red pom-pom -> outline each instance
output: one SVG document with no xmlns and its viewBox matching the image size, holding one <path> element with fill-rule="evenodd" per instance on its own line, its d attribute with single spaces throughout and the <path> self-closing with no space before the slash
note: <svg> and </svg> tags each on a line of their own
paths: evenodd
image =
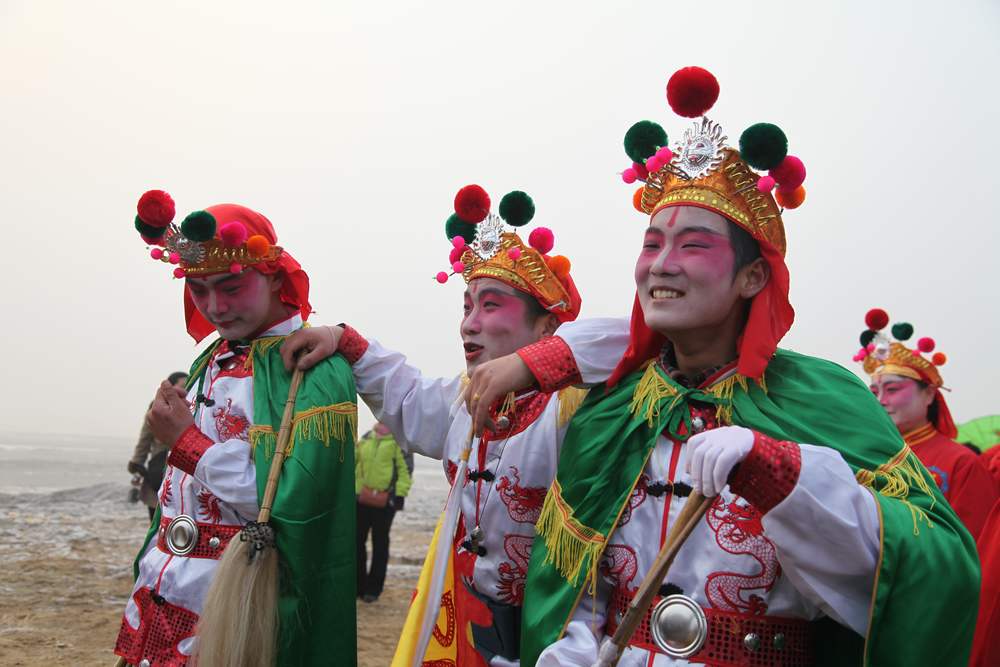
<svg viewBox="0 0 1000 667">
<path fill-rule="evenodd" d="M 508 250 L 507 254 L 510 259 L 515 262 L 520 259 L 522 253 L 521 248 L 517 247 L 513 247 Z"/>
<path fill-rule="evenodd" d="M 775 185 L 775 180 L 772 176 L 768 175 L 760 178 L 757 183 L 757 188 L 759 192 L 764 193 L 770 192 L 774 189 Z"/>
<path fill-rule="evenodd" d="M 685 67 L 675 72 L 670 78 L 667 84 L 666 92 L 668 103 L 675 113 L 685 117 L 694 118 L 704 115 L 714 104 L 718 98 L 720 90 L 717 79 L 708 71 L 699 67 Z"/>
<path fill-rule="evenodd" d="M 947 356 L 941 352 L 936 352 L 932 357 L 932 363 L 937 366 L 943 366 L 947 361 Z"/>
<path fill-rule="evenodd" d="M 879 331 L 889 324 L 889 316 L 885 310 L 879 308 L 875 308 L 868 311 L 865 316 L 865 323 L 868 328 L 873 331 Z"/>
<path fill-rule="evenodd" d="M 173 270 L 173 276 L 178 279 L 186 277 L 185 276 L 185 270 L 182 268 L 178 267 Z"/>
<path fill-rule="evenodd" d="M 443 284 L 447 282 L 449 277 L 447 273 L 443 271 L 436 274 L 435 278 L 439 283 Z"/>
<path fill-rule="evenodd" d="M 804 182 L 806 175 L 805 166 L 799 158 L 791 155 L 786 155 L 782 162 L 776 167 L 770 170 L 769 174 L 779 185 L 780 190 L 784 192 L 794 191 Z"/>
<path fill-rule="evenodd" d="M 167 192 L 160 190 L 150 190 L 143 194 L 138 201 L 137 212 L 141 220 L 150 226 L 162 228 L 170 224 L 175 216 L 175 203 Z"/>
<path fill-rule="evenodd" d="M 459 261 L 464 253 L 465 249 L 464 245 L 461 247 L 453 247 L 449 255 L 449 264 L 453 264 Z"/>
<path fill-rule="evenodd" d="M 563 281 L 569 275 L 571 268 L 571 264 L 568 258 L 558 255 L 547 259 L 547 264 L 549 268 L 555 276 Z"/>
<path fill-rule="evenodd" d="M 649 172 L 643 164 L 637 162 L 633 162 L 632 167 L 635 171 L 638 178 L 642 180 L 646 180 L 649 176 Z"/>
<path fill-rule="evenodd" d="M 267 238 L 261 235 L 253 235 L 246 242 L 247 249 L 250 255 L 255 258 L 260 258 L 266 255 L 270 249 L 271 245 Z"/>
<path fill-rule="evenodd" d="M 156 238 L 152 238 L 145 235 L 140 234 L 140 236 L 144 242 L 148 245 L 157 246 L 165 246 L 165 235 L 161 235 L 160 237 Z"/>
<path fill-rule="evenodd" d="M 935 347 L 935 342 L 932 338 L 928 337 L 922 337 L 917 342 L 917 346 L 918 350 L 924 353 L 929 353 L 933 351 Z"/>
<path fill-rule="evenodd" d="M 490 197 L 483 188 L 477 185 L 467 185 L 459 190 L 454 201 L 455 213 L 465 222 L 476 224 L 485 219 L 489 213 L 490 205 Z"/>
<path fill-rule="evenodd" d="M 179 264 L 180 260 L 180 255 L 176 252 L 170 252 L 168 256 L 168 260 L 170 264 Z"/>
<path fill-rule="evenodd" d="M 223 244 L 227 247 L 234 248 L 240 246 L 246 242 L 248 238 L 248 233 L 244 224 L 238 221 L 232 221 L 222 226 L 219 231 L 219 236 Z"/>
<path fill-rule="evenodd" d="M 155 260 L 160 260 L 164 257 L 164 252 L 162 248 L 153 248 L 150 252 L 151 258 Z"/>
<path fill-rule="evenodd" d="M 453 272 L 458 273 L 464 272 L 465 268 L 464 263 L 460 261 L 452 262 L 452 268 Z"/>
<path fill-rule="evenodd" d="M 549 253 L 554 246 L 554 235 L 552 231 L 545 227 L 538 227 L 531 232 L 529 236 L 529 245 L 543 255 Z"/>
<path fill-rule="evenodd" d="M 631 167 L 624 170 L 621 175 L 622 180 L 627 184 L 634 183 L 637 179 L 637 174 L 635 170 Z"/>
<path fill-rule="evenodd" d="M 243 270 L 243 266 L 238 263 L 232 263 L 229 269 L 230 273 L 235 274 L 240 274 Z"/>
</svg>

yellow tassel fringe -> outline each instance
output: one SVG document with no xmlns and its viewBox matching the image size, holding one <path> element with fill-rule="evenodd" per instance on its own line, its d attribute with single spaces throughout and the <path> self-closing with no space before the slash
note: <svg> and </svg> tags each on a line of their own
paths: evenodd
<svg viewBox="0 0 1000 667">
<path fill-rule="evenodd" d="M 588 394 L 588 390 L 575 387 L 568 387 L 559 391 L 558 396 L 559 403 L 558 424 L 560 428 L 566 425 L 572 418 Z"/>
<path fill-rule="evenodd" d="M 247 356 L 244 365 L 244 370 L 252 370 L 253 366 L 253 360 L 256 355 L 262 355 L 276 345 L 284 341 L 287 336 L 271 336 L 254 339 L 250 344 L 250 352 Z"/>
<path fill-rule="evenodd" d="M 545 563 L 552 563 L 563 578 L 573 585 L 578 581 L 583 564 L 588 558 L 592 566 L 588 575 L 588 582 L 592 589 L 596 582 L 597 564 L 605 545 L 605 536 L 583 525 L 572 515 L 572 511 L 562 500 L 559 482 L 555 480 L 549 490 L 536 526 L 537 533 L 544 540 L 547 551 Z"/>
<path fill-rule="evenodd" d="M 677 389 L 665 381 L 657 371 L 654 363 L 649 363 L 633 394 L 630 410 L 633 415 L 643 417 L 649 426 L 653 426 L 660 413 L 660 403 L 662 399 L 678 395 Z"/>
<path fill-rule="evenodd" d="M 887 462 L 874 471 L 862 469 L 856 473 L 856 479 L 860 484 L 885 497 L 901 500 L 909 507 L 913 518 L 914 535 L 919 535 L 919 522 L 923 521 L 933 528 L 933 524 L 925 511 L 916 506 L 908 500 L 912 485 L 932 499 L 933 508 L 934 497 L 926 478 L 922 471 L 923 467 L 908 445 L 904 445 L 900 452 Z"/>
<path fill-rule="evenodd" d="M 340 451 L 340 460 L 344 461 L 344 446 L 349 434 L 353 442 L 357 442 L 357 406 L 349 401 L 327 406 L 323 406 L 297 413 L 292 419 L 292 429 L 285 455 L 290 456 L 298 439 L 319 439 L 329 448 L 331 440 L 339 440 L 341 444 Z M 272 427 L 264 425 L 255 425 L 250 428 L 249 437 L 252 449 L 256 453 L 259 444 L 263 443 L 265 457 L 269 460 L 273 455 L 276 444 L 276 434 Z"/>
</svg>

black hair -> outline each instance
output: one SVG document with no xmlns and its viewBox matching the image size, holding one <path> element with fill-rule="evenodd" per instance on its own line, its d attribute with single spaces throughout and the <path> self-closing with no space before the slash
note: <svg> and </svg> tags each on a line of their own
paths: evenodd
<svg viewBox="0 0 1000 667">
<path fill-rule="evenodd" d="M 761 257 L 760 247 L 758 243 L 749 232 L 731 221 L 727 221 L 729 224 L 729 238 L 734 251 L 734 268 L 733 272 L 734 276 L 743 268 Z"/>
<path fill-rule="evenodd" d="M 932 401 L 929 405 L 927 411 L 927 419 L 932 424 L 936 424 L 939 414 L 939 407 L 937 401 Z M 928 389 L 930 385 L 927 383 L 920 380 L 914 380 L 921 391 Z"/>
<path fill-rule="evenodd" d="M 172 385 L 176 384 L 179 379 L 188 377 L 188 372 L 177 371 L 171 373 L 167 378 L 167 382 Z"/>
</svg>

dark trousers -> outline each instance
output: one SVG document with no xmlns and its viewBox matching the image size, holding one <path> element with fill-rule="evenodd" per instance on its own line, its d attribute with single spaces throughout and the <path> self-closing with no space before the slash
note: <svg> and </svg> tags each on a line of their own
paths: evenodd
<svg viewBox="0 0 1000 667">
<path fill-rule="evenodd" d="M 370 595 L 378 597 L 383 589 L 389 555 L 389 534 L 395 511 L 391 504 L 385 508 L 378 508 L 357 504 L 357 592 L 359 596 Z M 366 544 L 369 531 L 372 535 L 372 557 L 370 569 L 367 568 L 367 555 Z"/>
</svg>

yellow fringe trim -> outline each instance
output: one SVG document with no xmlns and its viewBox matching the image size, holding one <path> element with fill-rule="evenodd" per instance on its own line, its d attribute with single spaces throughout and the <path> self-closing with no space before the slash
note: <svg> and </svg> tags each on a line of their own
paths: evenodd
<svg viewBox="0 0 1000 667">
<path fill-rule="evenodd" d="M 914 535 L 919 535 L 919 522 L 923 521 L 933 528 L 933 524 L 925 511 L 916 506 L 908 500 L 912 485 L 932 499 L 932 506 L 936 502 L 927 480 L 922 471 L 923 467 L 908 445 L 904 446 L 894 457 L 874 471 L 862 469 L 856 473 L 856 480 L 862 485 L 883 496 L 900 500 L 910 509 L 913 519 Z M 876 487 L 881 481 L 881 489 Z"/>
<path fill-rule="evenodd" d="M 559 403 L 558 420 L 558 425 L 560 428 L 566 425 L 577 411 L 588 394 L 588 390 L 575 387 L 567 387 L 559 391 L 558 396 Z"/>
<path fill-rule="evenodd" d="M 605 536 L 583 525 L 573 516 L 572 511 L 564 502 L 561 495 L 561 487 L 558 480 L 554 480 L 546 496 L 536 527 L 537 534 L 543 538 L 547 551 L 544 563 L 552 563 L 559 573 L 572 585 L 576 585 L 585 559 L 589 556 L 591 564 L 596 564 L 604 548 Z M 588 579 L 591 586 L 595 585 L 597 568 L 591 566 Z"/>
<path fill-rule="evenodd" d="M 325 446 L 329 448 L 331 439 L 340 441 L 340 461 L 344 461 L 344 445 L 349 434 L 353 442 L 357 442 L 357 406 L 349 401 L 327 406 L 323 406 L 300 412 L 293 417 L 291 434 L 284 454 L 289 457 L 293 452 L 296 441 L 300 439 L 320 439 Z M 273 455 L 276 445 L 276 434 L 272 427 L 265 425 L 256 425 L 251 427 L 249 434 L 251 446 L 255 453 L 259 443 L 263 443 L 265 458 L 270 459 Z"/>
<path fill-rule="evenodd" d="M 739 386 L 744 392 L 748 391 L 747 377 L 735 373 L 734 374 L 711 386 L 707 391 L 721 401 L 716 406 L 716 419 L 721 423 L 728 424 L 732 424 L 732 409 L 733 395 L 736 387 Z"/>
<path fill-rule="evenodd" d="M 270 336 L 254 339 L 250 344 L 250 352 L 247 356 L 244 365 L 244 370 L 252 370 L 254 357 L 259 354 L 263 354 L 276 345 L 284 341 L 287 336 L 281 335 L 279 336 Z"/>
<path fill-rule="evenodd" d="M 644 418 L 649 426 L 653 426 L 660 413 L 659 405 L 662 399 L 678 395 L 677 389 L 665 381 L 657 371 L 655 363 L 649 363 L 633 394 L 630 410 L 631 414 Z"/>
</svg>

